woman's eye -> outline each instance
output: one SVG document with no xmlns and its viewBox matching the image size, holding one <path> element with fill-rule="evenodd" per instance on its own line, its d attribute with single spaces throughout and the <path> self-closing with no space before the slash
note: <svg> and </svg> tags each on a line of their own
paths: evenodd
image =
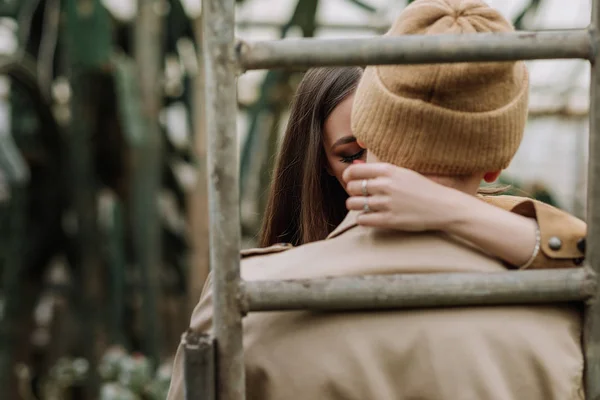
<svg viewBox="0 0 600 400">
<path fill-rule="evenodd" d="M 361 149 L 360 151 L 355 154 L 350 156 L 342 157 L 340 161 L 344 163 L 351 163 L 355 160 L 360 159 L 363 155 L 365 151 L 365 149 Z"/>
</svg>

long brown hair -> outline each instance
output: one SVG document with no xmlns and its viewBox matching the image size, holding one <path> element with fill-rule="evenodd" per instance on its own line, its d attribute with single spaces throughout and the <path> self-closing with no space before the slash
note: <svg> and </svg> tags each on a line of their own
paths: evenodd
<svg viewBox="0 0 600 400">
<path fill-rule="evenodd" d="M 337 105 L 354 92 L 362 75 L 362 69 L 358 67 L 311 68 L 303 77 L 291 106 L 291 112 L 274 171 L 258 245 L 263 247 L 282 242 L 298 245 L 324 239 L 343 219 L 347 213 L 345 202 L 348 196 L 335 177 L 329 175 L 326 170 L 326 160 L 323 145 L 323 128 L 325 121 Z"/>
</svg>

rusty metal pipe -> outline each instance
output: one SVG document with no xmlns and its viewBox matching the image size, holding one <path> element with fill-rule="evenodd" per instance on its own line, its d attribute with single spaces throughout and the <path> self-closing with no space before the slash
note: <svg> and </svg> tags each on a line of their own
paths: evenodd
<svg viewBox="0 0 600 400">
<path fill-rule="evenodd" d="M 594 274 L 589 269 L 579 268 L 575 269 L 535 271 L 517 271 L 493 273 L 468 273 L 416 274 L 344 277 L 289 281 L 248 281 L 244 283 L 245 291 L 241 307 L 246 311 L 323 310 L 363 310 L 417 308 L 457 306 L 567 302 L 585 300 L 595 292 L 596 282 Z"/>
<path fill-rule="evenodd" d="M 383 33 L 391 27 L 388 23 L 383 22 L 381 23 L 370 23 L 366 24 L 362 23 L 317 23 L 315 28 L 326 30 L 349 31 L 364 31 L 379 32 Z M 263 20 L 238 20 L 236 23 L 236 27 L 242 29 L 258 28 L 261 29 L 273 29 L 279 31 L 281 28 L 281 24 L 276 22 Z"/>
<path fill-rule="evenodd" d="M 590 104 L 589 115 L 590 119 L 587 203 L 587 213 L 588 233 L 586 250 L 586 261 L 597 275 L 600 271 L 600 72 L 597 68 L 600 62 L 600 55 L 596 54 L 592 60 L 590 87 Z M 598 292 L 595 292 L 595 301 L 589 302 L 584 315 L 584 331 L 583 340 L 585 360 L 585 399 L 600 399 L 600 304 L 598 300 Z M 593 43 L 596 47 L 600 41 L 600 0 L 593 0 L 591 26 L 590 30 Z"/>
<path fill-rule="evenodd" d="M 586 30 L 553 31 L 423 36 L 415 35 L 399 37 L 384 36 L 369 38 L 335 39 L 289 39 L 269 41 L 246 42 L 240 41 L 237 46 L 239 68 L 243 71 L 249 70 L 283 68 L 294 69 L 321 66 L 404 64 L 529 60 L 540 59 L 592 59 L 594 55 L 590 31 Z"/>
<path fill-rule="evenodd" d="M 236 69 L 234 30 L 235 0 L 207 0 L 202 3 L 203 41 L 202 45 L 205 69 L 205 117 L 207 141 L 207 157 L 208 179 L 210 265 L 213 272 L 214 330 L 216 342 L 217 374 L 217 398 L 224 400 L 243 400 L 245 396 L 241 311 L 239 307 L 240 273 L 240 260 L 239 253 L 241 240 L 239 200 L 239 168 L 238 141 L 235 116 L 237 112 Z"/>
</svg>

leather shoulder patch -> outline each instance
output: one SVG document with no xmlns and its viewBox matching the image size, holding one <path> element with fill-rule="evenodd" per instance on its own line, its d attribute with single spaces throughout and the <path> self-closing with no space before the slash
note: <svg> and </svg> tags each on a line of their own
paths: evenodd
<svg viewBox="0 0 600 400">
<path fill-rule="evenodd" d="M 282 252 L 290 249 L 294 247 L 291 243 L 280 243 L 268 247 L 247 249 L 240 251 L 240 255 L 242 259 L 251 257 L 255 256 L 272 254 Z"/>
</svg>

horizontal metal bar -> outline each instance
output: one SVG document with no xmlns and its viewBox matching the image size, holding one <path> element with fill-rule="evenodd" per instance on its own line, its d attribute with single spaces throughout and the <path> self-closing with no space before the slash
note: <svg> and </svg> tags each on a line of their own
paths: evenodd
<svg viewBox="0 0 600 400">
<path fill-rule="evenodd" d="M 450 63 L 455 62 L 530 60 L 537 59 L 591 59 L 594 53 L 589 30 L 564 30 L 555 31 L 468 34 L 462 35 L 429 35 L 385 36 L 369 38 L 335 39 L 291 39 L 251 42 L 239 42 L 237 47 L 240 69 L 245 70 L 268 69 L 280 68 L 294 69 L 320 66 L 406 64 Z"/>
<path fill-rule="evenodd" d="M 246 311 L 318 310 L 354 310 L 416 308 L 477 305 L 547 303 L 579 301 L 585 300 L 595 293 L 596 283 L 595 275 L 587 268 L 575 269 L 522 271 L 491 273 L 459 273 L 387 275 L 343 277 L 288 281 L 247 281 L 243 283 L 244 291 L 242 308 Z"/>
<path fill-rule="evenodd" d="M 356 31 L 385 32 L 390 28 L 390 24 L 384 21 L 380 23 L 371 24 L 357 23 L 324 23 L 316 22 L 316 28 L 319 29 L 337 30 Z M 236 20 L 236 28 L 247 29 L 255 28 L 264 29 L 276 29 L 280 30 L 284 24 L 272 21 L 262 20 Z"/>
</svg>

